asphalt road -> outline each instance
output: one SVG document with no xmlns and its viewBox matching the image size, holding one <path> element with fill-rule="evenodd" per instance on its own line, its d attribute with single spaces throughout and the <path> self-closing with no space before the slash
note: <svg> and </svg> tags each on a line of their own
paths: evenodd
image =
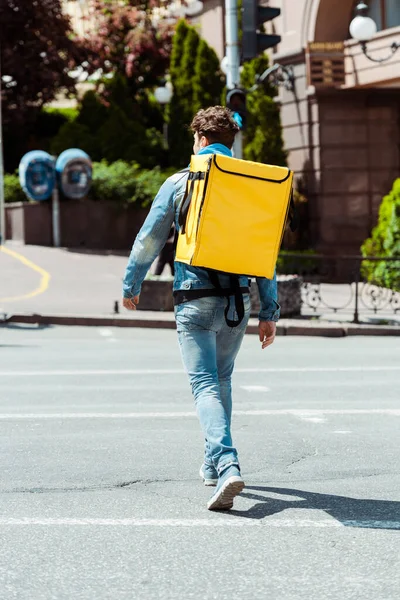
<svg viewBox="0 0 400 600">
<path fill-rule="evenodd" d="M 3 460 L 0 475 L 0 596 L 2 600 L 227 599 L 388 600 L 400 598 L 400 340 L 396 338 L 333 338 L 279 337 L 273 347 L 262 353 L 255 336 L 247 336 L 236 367 L 234 433 L 247 486 L 230 513 L 211 513 L 205 509 L 210 492 L 197 477 L 202 455 L 202 438 L 194 412 L 188 384 L 182 368 L 174 331 L 89 328 L 33 328 L 14 325 L 0 328 L 0 452 Z"/>
</svg>

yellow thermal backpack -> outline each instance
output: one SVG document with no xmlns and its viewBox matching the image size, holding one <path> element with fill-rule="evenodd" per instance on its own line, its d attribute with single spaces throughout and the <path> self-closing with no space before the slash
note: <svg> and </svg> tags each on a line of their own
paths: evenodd
<svg viewBox="0 0 400 600">
<path fill-rule="evenodd" d="M 215 154 L 192 155 L 186 191 L 180 207 L 179 221 L 180 229 L 177 245 L 175 260 L 190 265 L 231 274 L 273 278 L 277 259 L 291 202 L 293 172 L 287 168 L 247 161 Z"/>
</svg>

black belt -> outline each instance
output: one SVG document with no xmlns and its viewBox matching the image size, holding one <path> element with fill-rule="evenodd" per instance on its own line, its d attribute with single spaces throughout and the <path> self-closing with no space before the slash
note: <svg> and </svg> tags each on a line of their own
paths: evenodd
<svg viewBox="0 0 400 600">
<path fill-rule="evenodd" d="M 243 294 L 249 294 L 250 290 L 249 287 L 242 287 L 233 285 L 232 287 L 228 288 L 205 289 L 191 290 L 176 290 L 173 292 L 174 302 L 174 306 L 194 300 L 206 297 L 226 297 L 228 300 L 228 304 L 225 310 L 225 319 L 229 327 L 236 327 L 241 323 L 244 317 L 244 313 Z M 229 300 L 231 296 L 235 296 L 235 306 L 238 316 L 238 320 L 236 321 L 229 319 L 228 316 L 230 306 L 230 302 Z"/>
<path fill-rule="evenodd" d="M 174 305 L 178 305 L 184 303 L 194 300 L 206 297 L 224 297 L 231 296 L 235 294 L 235 290 L 228 288 L 222 288 L 221 290 L 217 289 L 181 290 L 175 290 L 173 293 L 174 301 Z M 251 290 L 247 287 L 240 287 L 240 291 L 244 294 L 249 294 Z"/>
</svg>

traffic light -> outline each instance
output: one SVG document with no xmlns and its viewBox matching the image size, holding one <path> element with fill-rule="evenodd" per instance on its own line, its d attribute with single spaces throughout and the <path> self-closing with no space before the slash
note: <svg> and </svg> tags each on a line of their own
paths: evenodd
<svg viewBox="0 0 400 600">
<path fill-rule="evenodd" d="M 243 11 L 242 26 L 243 30 L 242 43 L 242 56 L 244 61 L 253 59 L 268 48 L 276 46 L 281 40 L 281 36 L 270 34 L 260 33 L 259 29 L 262 24 L 279 16 L 281 12 L 279 8 L 267 7 L 258 5 L 258 0 L 243 0 Z"/>
<path fill-rule="evenodd" d="M 245 129 L 246 123 L 246 93 L 243 89 L 239 88 L 235 88 L 231 90 L 227 91 L 226 102 L 227 107 L 233 112 L 233 117 L 238 124 L 241 130 Z"/>
</svg>

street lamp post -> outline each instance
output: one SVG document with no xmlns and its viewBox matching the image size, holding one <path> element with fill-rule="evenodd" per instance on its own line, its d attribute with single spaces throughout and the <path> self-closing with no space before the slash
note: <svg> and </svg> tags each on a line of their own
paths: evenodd
<svg viewBox="0 0 400 600">
<path fill-rule="evenodd" d="M 362 0 L 361 0 L 355 9 L 355 16 L 350 24 L 349 30 L 351 35 L 355 40 L 359 41 L 364 55 L 371 61 L 377 63 L 385 62 L 391 58 L 396 51 L 400 48 L 400 44 L 397 42 L 393 42 L 390 47 L 391 49 L 391 54 L 383 58 L 378 59 L 369 55 L 367 49 L 367 42 L 373 38 L 377 31 L 377 26 L 374 20 L 368 16 L 368 5 Z"/>
<path fill-rule="evenodd" d="M 168 137 L 168 123 L 166 119 L 166 107 L 170 102 L 172 98 L 173 93 L 171 85 L 166 84 L 163 86 L 157 87 L 154 92 L 156 100 L 163 106 L 164 119 L 163 128 L 164 145 L 167 150 L 169 148 Z"/>
</svg>

